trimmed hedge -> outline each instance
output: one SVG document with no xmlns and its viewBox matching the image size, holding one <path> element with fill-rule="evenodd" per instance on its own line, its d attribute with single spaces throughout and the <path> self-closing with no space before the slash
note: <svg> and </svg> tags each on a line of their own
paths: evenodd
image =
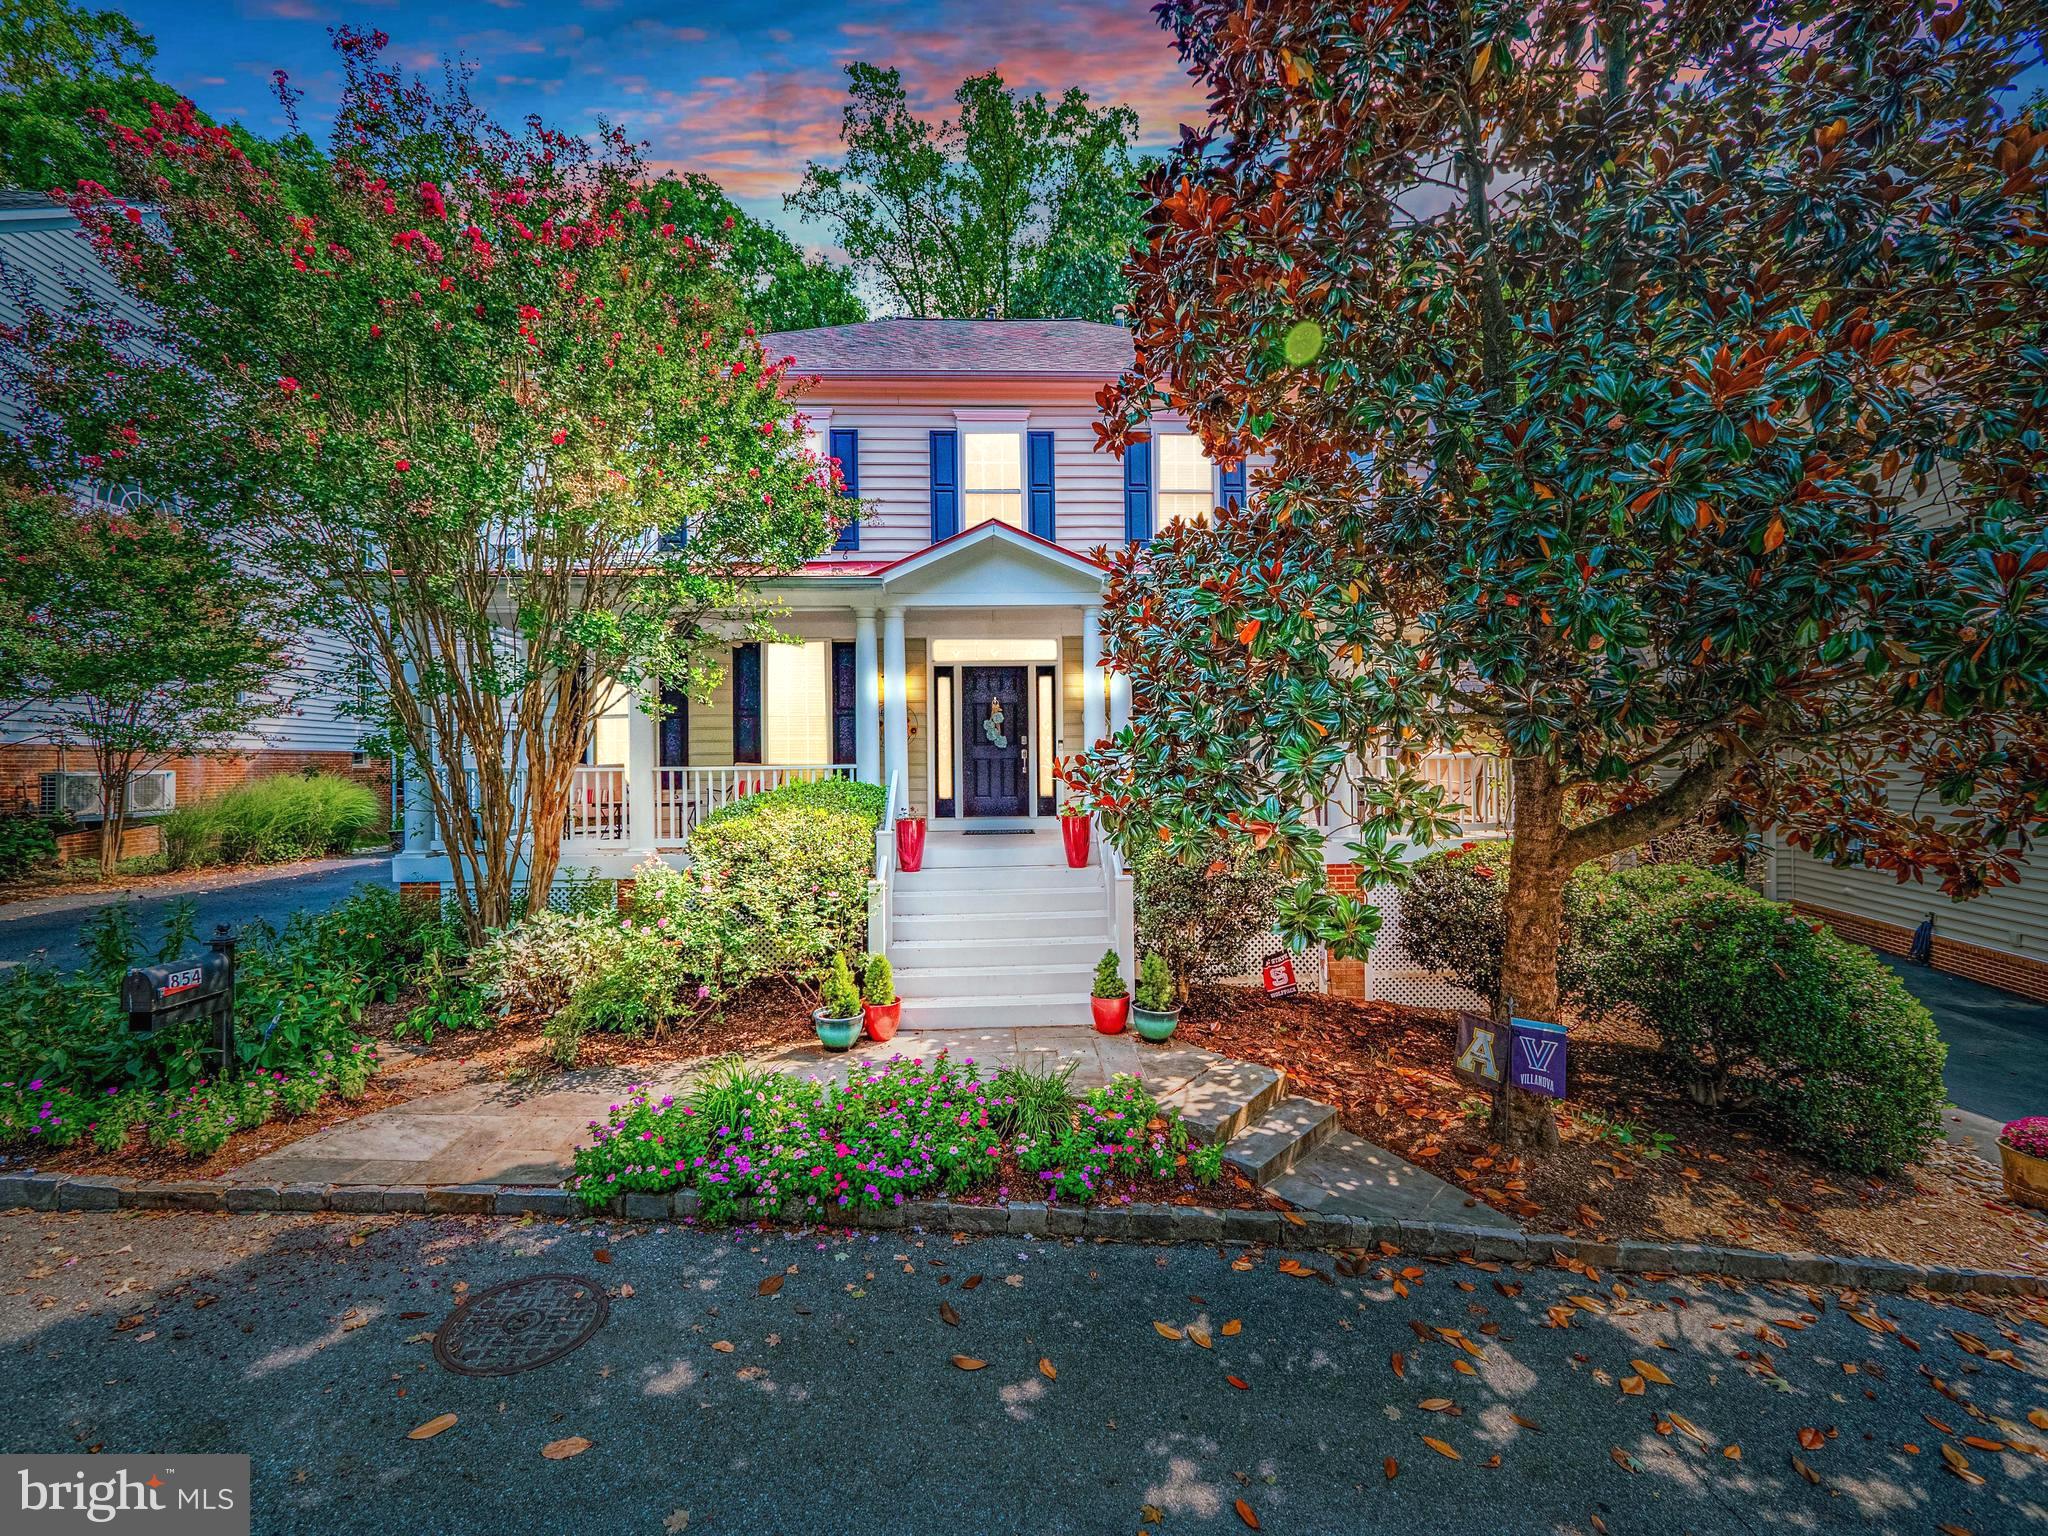
<svg viewBox="0 0 2048 1536">
<path fill-rule="evenodd" d="M 1148 843 L 1132 860 L 1138 949 L 1161 956 L 1170 968 L 1178 997 L 1184 999 L 1190 985 L 1244 971 L 1250 947 L 1272 934 L 1279 895 L 1285 882 L 1265 855 L 1241 851 L 1227 855 L 1221 871 L 1201 862 L 1189 862 L 1162 846 Z"/>
<path fill-rule="evenodd" d="M 1917 1159 L 1940 1137 L 1945 1050 L 1930 1015 L 1874 955 L 1780 905 L 1718 882 L 1697 884 L 1643 905 L 1615 926 L 1600 964 L 1602 995 L 1635 1008 L 1657 1032 L 1662 1049 L 1689 1077 L 1697 1099 L 1750 1107 L 1775 1124 L 1786 1140 L 1854 1173 L 1890 1173 Z"/>
<path fill-rule="evenodd" d="M 1419 964 L 1450 976 L 1491 1002 L 1499 995 L 1506 940 L 1505 902 L 1513 843 L 1501 840 L 1431 855 L 1416 862 L 1401 897 L 1401 941 Z M 1587 936 L 1603 924 L 1602 903 L 1608 877 L 1600 866 L 1588 865 L 1573 873 L 1566 886 L 1558 973 L 1561 996 L 1579 1001 L 1588 998 L 1596 981 L 1587 953 Z"/>
</svg>

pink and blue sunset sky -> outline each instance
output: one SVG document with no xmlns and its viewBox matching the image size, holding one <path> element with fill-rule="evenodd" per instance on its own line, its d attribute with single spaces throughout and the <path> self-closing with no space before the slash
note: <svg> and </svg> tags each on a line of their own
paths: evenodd
<svg viewBox="0 0 2048 1536">
<path fill-rule="evenodd" d="M 607 116 L 649 143 L 657 164 L 710 174 L 744 205 L 813 245 L 823 236 L 781 213 L 781 195 L 795 187 L 807 159 L 836 157 L 847 64 L 857 60 L 902 69 L 913 103 L 939 116 L 962 77 L 995 67 L 1010 84 L 1054 93 L 1079 85 L 1098 103 L 1125 102 L 1138 112 L 1146 145 L 1171 143 L 1181 122 L 1201 119 L 1202 101 L 1144 0 L 1035 0 L 1031 5 L 974 0 L 791 0 L 772 5 L 726 0 L 686 5 L 649 0 L 449 0 L 379 4 L 364 0 L 132 0 L 118 7 L 157 41 L 159 76 L 213 113 L 269 134 L 284 126 L 269 86 L 272 70 L 283 67 L 304 92 L 307 124 L 321 136 L 338 87 L 327 29 L 345 23 L 391 34 L 391 56 L 409 68 L 437 70 L 445 57 L 474 63 L 473 90 L 482 104 L 510 120 L 536 110 L 557 127 L 580 132 Z"/>
</svg>

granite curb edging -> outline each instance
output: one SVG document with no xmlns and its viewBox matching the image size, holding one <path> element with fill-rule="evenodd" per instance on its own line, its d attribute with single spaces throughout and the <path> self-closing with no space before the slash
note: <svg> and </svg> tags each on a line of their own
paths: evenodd
<svg viewBox="0 0 2048 1536">
<path fill-rule="evenodd" d="M 1030 1201 L 993 1206 L 914 1201 L 885 1210 L 843 1212 L 824 1223 L 808 1207 L 784 1210 L 780 1219 L 790 1224 L 1128 1241 L 1236 1243 L 1328 1250 L 1394 1246 L 1401 1255 L 1543 1263 L 1563 1257 L 1616 1273 L 1725 1276 L 1732 1279 L 1894 1292 L 1920 1287 L 1932 1292 L 2048 1297 L 2048 1276 L 1861 1257 L 1624 1240 L 1608 1241 L 1439 1223 L 1272 1210 L 1141 1204 L 1116 1207 L 1058 1207 Z M 556 1186 L 239 1184 L 220 1181 L 146 1181 L 115 1177 L 28 1174 L 0 1176 L 0 1210 L 61 1211 L 160 1210 L 571 1217 L 605 1215 L 643 1223 L 694 1218 L 700 1210 L 696 1193 L 626 1193 L 599 1210 L 588 1210 Z"/>
</svg>

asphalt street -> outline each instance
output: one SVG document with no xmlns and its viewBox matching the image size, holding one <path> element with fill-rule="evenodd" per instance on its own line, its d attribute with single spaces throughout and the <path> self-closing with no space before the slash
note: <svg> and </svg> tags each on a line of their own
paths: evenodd
<svg viewBox="0 0 2048 1536">
<path fill-rule="evenodd" d="M 1951 1140 L 1972 1147 L 1994 1164 L 2000 1160 L 1996 1147 L 2000 1127 L 2012 1118 L 2041 1113 L 2048 1104 L 2048 1006 L 2016 995 L 1887 956 L 1880 957 L 1931 1012 L 1948 1050 L 1943 1080 L 1954 1108 L 1944 1116 Z"/>
<path fill-rule="evenodd" d="M 123 892 L 53 893 L 0 906 L 0 966 L 25 963 L 38 956 L 51 965 L 68 971 L 83 961 L 77 944 L 81 926 L 94 910 L 117 903 L 130 907 L 145 939 L 154 942 L 166 911 L 180 901 L 190 901 L 196 909 L 199 938 L 210 937 L 216 924 L 226 923 L 236 928 L 260 918 L 280 928 L 295 911 L 324 911 L 344 901 L 360 883 L 388 883 L 390 856 L 381 854 L 292 865 L 270 870 L 201 873 L 176 881 L 137 887 Z"/>
<path fill-rule="evenodd" d="M 249 1453 L 256 1530 L 264 1532 L 947 1533 L 1315 1532 L 1596 1533 L 1899 1532 L 2018 1536 L 2048 1522 L 2048 1459 L 2009 1446 L 2048 1444 L 2026 1414 L 2048 1407 L 2048 1333 L 2033 1321 L 1892 1297 L 1846 1304 L 1840 1296 L 1375 1258 L 1357 1279 L 1335 1275 L 1329 1256 L 1234 1251 L 889 1234 L 709 1233 L 477 1219 L 20 1214 L 0 1218 L 0 1450 Z M 610 1293 L 609 1319 L 573 1353 L 518 1376 L 457 1376 L 436 1362 L 431 1340 L 454 1304 L 502 1280 L 549 1272 L 583 1277 Z M 450 1413 L 456 1421 L 429 1439 L 408 1432 Z"/>
</svg>

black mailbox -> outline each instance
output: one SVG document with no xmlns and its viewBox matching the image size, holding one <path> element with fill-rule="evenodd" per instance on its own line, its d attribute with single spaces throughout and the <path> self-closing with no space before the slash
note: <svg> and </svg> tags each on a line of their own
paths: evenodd
<svg viewBox="0 0 2048 1536">
<path fill-rule="evenodd" d="M 209 945 L 211 952 L 199 957 L 131 969 L 123 980 L 122 1001 L 133 1032 L 151 1034 L 164 1029 L 201 1020 L 213 1023 L 211 1047 L 219 1052 L 223 1077 L 233 1067 L 234 941 L 223 925 Z"/>
</svg>

